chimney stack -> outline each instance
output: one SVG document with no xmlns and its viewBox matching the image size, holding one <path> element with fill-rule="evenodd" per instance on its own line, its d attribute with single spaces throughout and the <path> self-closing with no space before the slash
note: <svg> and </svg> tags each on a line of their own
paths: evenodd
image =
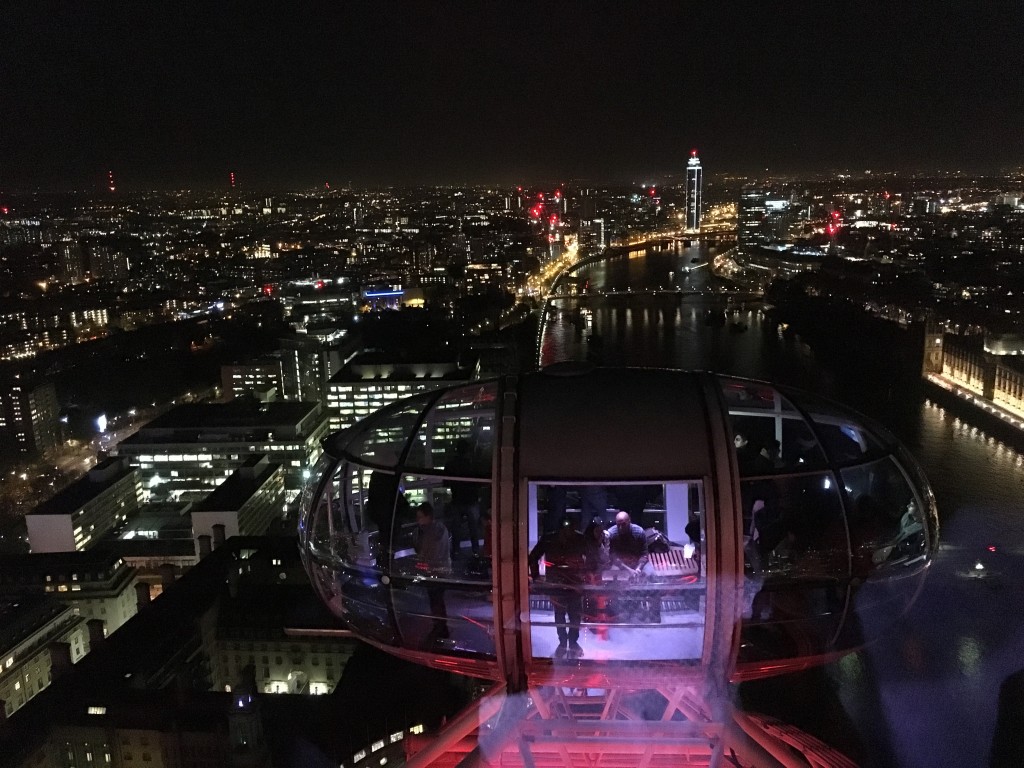
<svg viewBox="0 0 1024 768">
<path fill-rule="evenodd" d="M 168 563 L 162 563 L 159 567 L 159 571 L 161 579 L 161 585 L 163 590 L 169 589 L 175 583 L 175 565 Z"/>
<path fill-rule="evenodd" d="M 137 609 L 140 610 L 150 603 L 151 599 L 150 590 L 150 584 L 140 581 L 135 584 Z"/>
<path fill-rule="evenodd" d="M 106 639 L 105 630 L 105 622 L 101 619 L 94 618 L 88 620 L 87 624 L 89 635 L 89 644 L 90 652 L 100 647 Z"/>
</svg>

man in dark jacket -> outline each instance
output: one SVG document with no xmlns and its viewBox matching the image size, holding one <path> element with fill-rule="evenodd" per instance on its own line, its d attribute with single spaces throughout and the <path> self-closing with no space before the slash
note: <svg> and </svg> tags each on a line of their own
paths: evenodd
<svg viewBox="0 0 1024 768">
<path fill-rule="evenodd" d="M 631 578 L 638 578 L 646 572 L 649 561 L 647 538 L 643 528 L 631 522 L 630 514 L 621 510 L 615 517 L 615 525 L 608 530 L 609 544 L 609 552 L 612 566 L 625 570 Z"/>
<path fill-rule="evenodd" d="M 540 539 L 529 555 L 530 575 L 539 579 L 541 558 L 545 565 L 545 582 L 557 586 L 550 594 L 559 643 L 555 656 L 561 658 L 569 654 L 571 658 L 578 658 L 584 654 L 578 642 L 583 609 L 583 586 L 587 577 L 587 544 L 583 534 L 577 531 L 570 520 L 563 519 L 557 531 L 547 534 Z"/>
</svg>

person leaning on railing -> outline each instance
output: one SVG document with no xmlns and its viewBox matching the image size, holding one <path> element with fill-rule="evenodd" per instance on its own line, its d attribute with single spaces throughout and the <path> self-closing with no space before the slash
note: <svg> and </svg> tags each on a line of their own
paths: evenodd
<svg viewBox="0 0 1024 768">
<path fill-rule="evenodd" d="M 608 529 L 609 551 L 611 566 L 624 570 L 631 579 L 637 579 L 647 574 L 649 570 L 649 556 L 647 538 L 643 528 L 631 522 L 631 518 L 627 512 L 619 511 L 615 518 L 615 525 Z"/>
</svg>

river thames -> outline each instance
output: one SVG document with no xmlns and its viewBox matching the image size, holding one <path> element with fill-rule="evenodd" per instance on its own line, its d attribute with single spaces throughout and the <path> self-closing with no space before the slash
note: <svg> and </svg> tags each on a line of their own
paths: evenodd
<svg viewBox="0 0 1024 768">
<path fill-rule="evenodd" d="M 887 425 L 918 459 L 932 484 L 940 510 L 942 544 L 913 608 L 875 643 L 820 669 L 742 686 L 737 695 L 746 707 L 782 718 L 817 735 L 863 765 L 908 768 L 990 765 L 994 741 L 1019 749 L 1024 716 L 1020 709 L 1004 709 L 1000 722 L 1014 725 L 996 735 L 1001 686 L 1014 674 L 1019 698 L 1024 668 L 1024 437 L 1014 445 L 1003 443 L 970 422 L 970 413 L 948 411 L 931 402 L 922 386 L 892 379 L 884 368 L 872 359 L 848 359 L 838 350 L 811 349 L 798 335 L 783 332 L 756 304 L 728 298 L 707 265 L 710 255 L 700 248 L 673 247 L 625 253 L 583 268 L 572 281 L 584 295 L 550 302 L 539 345 L 541 366 L 565 360 L 592 360 L 600 364 L 702 369 L 772 381 L 811 390 L 851 406 Z M 675 288 L 685 293 L 653 292 Z"/>
</svg>

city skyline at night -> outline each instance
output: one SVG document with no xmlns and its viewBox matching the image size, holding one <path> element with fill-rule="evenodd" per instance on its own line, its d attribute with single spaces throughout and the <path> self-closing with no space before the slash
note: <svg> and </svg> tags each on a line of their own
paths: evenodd
<svg viewBox="0 0 1024 768">
<path fill-rule="evenodd" d="M 4 8 L 0 33 L 0 768 L 327 768 L 537 766 L 928 768 L 951 763 L 1017 768 L 1024 745 L 1024 149 L 1024 30 L 1011 3 L 537 3 L 73 4 L 47 0 Z"/>
</svg>

